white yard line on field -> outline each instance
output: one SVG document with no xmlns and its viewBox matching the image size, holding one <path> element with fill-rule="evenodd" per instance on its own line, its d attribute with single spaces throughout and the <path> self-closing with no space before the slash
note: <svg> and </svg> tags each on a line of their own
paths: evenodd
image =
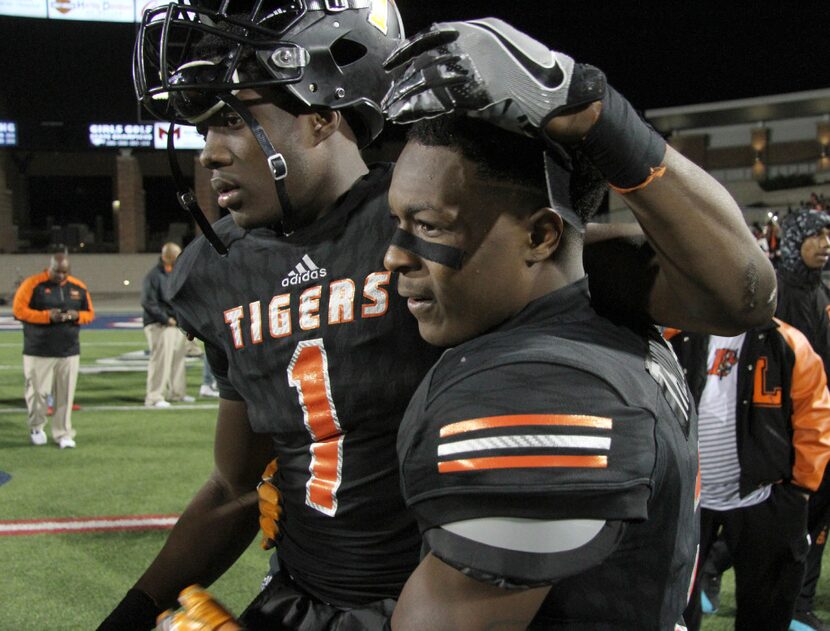
<svg viewBox="0 0 830 631">
<path fill-rule="evenodd" d="M 99 347 L 122 346 L 135 347 L 142 346 L 141 342 L 133 340 L 134 341 L 112 342 L 89 342 L 81 341 L 81 349 L 88 347 Z M 22 344 L 20 342 L 16 343 L 1 342 L 0 344 L 0 348 L 22 348 Z"/>
<path fill-rule="evenodd" d="M 81 410 L 75 414 L 81 413 L 85 411 L 144 411 L 153 412 L 187 410 L 201 410 L 216 409 L 219 403 L 195 403 L 193 404 L 175 404 L 168 408 L 159 408 L 147 407 L 143 405 L 83 405 Z M 16 407 L 14 408 L 0 408 L 0 414 L 27 413 L 26 407 Z"/>
<path fill-rule="evenodd" d="M 176 523 L 179 515 L 136 515 L 130 516 L 95 517 L 89 518 L 64 518 L 37 520 L 16 520 L 0 521 L 0 536 L 82 532 L 169 529 Z"/>
</svg>

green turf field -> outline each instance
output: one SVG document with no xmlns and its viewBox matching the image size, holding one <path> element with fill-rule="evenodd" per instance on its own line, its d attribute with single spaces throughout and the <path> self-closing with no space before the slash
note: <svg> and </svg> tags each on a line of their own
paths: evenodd
<svg viewBox="0 0 830 631">
<path fill-rule="evenodd" d="M 37 449 L 28 443 L 25 411 L 10 411 L 24 407 L 21 351 L 22 333 L 4 332 L 0 334 L 0 470 L 12 474 L 12 479 L 0 487 L 0 520 L 179 513 L 211 469 L 216 400 L 198 399 L 195 405 L 176 404 L 168 410 L 143 409 L 145 372 L 80 374 L 75 400 L 83 409 L 72 414 L 78 448 L 60 451 L 53 442 Z M 0 536 L 0 629 L 41 631 L 94 629 L 144 569 L 166 538 L 166 531 Z M 254 595 L 267 566 L 268 554 L 254 545 L 228 574 L 212 589 L 234 611 L 240 611 Z M 90 330 L 81 332 L 82 366 L 94 365 L 97 358 L 112 357 L 146 347 L 143 331 Z M 195 395 L 201 382 L 201 363 L 188 366 L 188 392 Z"/>
<path fill-rule="evenodd" d="M 178 404 L 167 410 L 143 409 L 145 372 L 81 373 L 75 399 L 84 409 L 73 414 L 78 448 L 60 451 L 53 443 L 35 448 L 28 443 L 24 406 L 20 332 L 0 332 L 0 470 L 11 474 L 11 480 L 0 487 L 0 520 L 11 520 L 179 513 L 211 469 L 215 403 L 200 398 L 194 406 Z M 167 531 L 49 534 L 0 537 L 0 630 L 38 631 L 94 629 L 140 574 L 163 543 Z M 269 557 L 254 544 L 233 568 L 210 590 L 234 612 L 240 612 L 256 593 Z M 86 330 L 82 332 L 82 367 L 95 365 L 98 358 L 110 358 L 146 347 L 142 330 Z M 734 605 L 731 573 L 726 574 L 720 613 L 705 619 L 705 631 L 732 629 Z M 820 590 L 818 613 L 830 621 L 830 570 L 826 570 Z M 201 380 L 201 363 L 188 367 L 188 392 L 195 395 Z"/>
</svg>

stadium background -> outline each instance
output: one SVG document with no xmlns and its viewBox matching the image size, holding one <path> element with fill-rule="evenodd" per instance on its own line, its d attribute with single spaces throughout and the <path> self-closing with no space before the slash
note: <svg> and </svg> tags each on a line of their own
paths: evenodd
<svg viewBox="0 0 830 631">
<path fill-rule="evenodd" d="M 203 401 L 166 410 L 144 410 L 143 334 L 135 319 L 139 313 L 137 290 L 144 272 L 155 262 L 157 246 L 172 234 L 189 238 L 193 232 L 174 200 L 162 152 L 137 150 L 146 219 L 140 246 L 120 253 L 111 204 L 118 196 L 118 149 L 92 149 L 84 133 L 91 122 L 135 122 L 138 118 L 129 77 L 134 25 L 0 18 L 0 57 L 3 69 L 0 91 L 0 119 L 18 122 L 18 147 L 0 149 L 0 300 L 9 298 L 18 279 L 45 266 L 47 252 L 68 247 L 73 253 L 74 272 L 88 283 L 100 315 L 98 326 L 82 332 L 82 371 L 76 397 L 83 409 L 74 415 L 79 447 L 75 450 L 33 450 L 26 440 L 20 353 L 22 338 L 5 305 L 0 310 L 0 629 L 92 629 L 143 569 L 166 537 L 163 529 L 130 530 L 115 518 L 81 525 L 64 519 L 111 518 L 128 515 L 161 516 L 161 529 L 178 513 L 209 471 L 215 404 Z M 829 6 L 818 2 L 720 3 L 660 2 L 628 3 L 593 0 L 580 3 L 400 0 L 399 4 L 410 34 L 434 21 L 493 15 L 503 18 L 545 42 L 606 71 L 610 80 L 642 110 L 830 89 Z M 253 596 L 268 558 L 253 545 L 237 566 L 212 589 L 236 612 Z M 706 630 L 731 628 L 734 602 L 728 577 L 720 615 L 706 620 Z M 392 158 L 400 144 L 401 130 L 390 129 L 373 149 L 375 157 Z M 794 201 L 813 189 L 830 196 L 826 175 L 816 170 L 812 186 L 791 192 Z M 83 224 L 103 238 L 83 247 L 69 225 Z M 819 613 L 830 618 L 830 578 L 827 571 L 820 589 Z M 197 389 L 202 370 L 197 359 L 187 371 L 191 393 Z M 11 535 L 10 521 L 19 522 L 15 533 L 50 528 L 49 533 Z"/>
</svg>

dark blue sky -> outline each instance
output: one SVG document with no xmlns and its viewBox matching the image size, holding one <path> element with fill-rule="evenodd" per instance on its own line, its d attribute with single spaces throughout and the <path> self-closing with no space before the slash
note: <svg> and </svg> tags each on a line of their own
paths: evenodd
<svg viewBox="0 0 830 631">
<path fill-rule="evenodd" d="M 467 2 L 400 2 L 406 25 L 418 29 L 433 21 L 493 15 L 513 23 L 550 46 L 603 69 L 613 84 L 643 109 L 830 87 L 830 2 L 764 0 L 751 3 L 738 0 L 722 0 L 716 3 L 697 0 L 638 1 L 612 0 L 531 1 L 521 0 L 471 0 Z M 475 16 L 465 6 L 474 6 Z"/>
<path fill-rule="evenodd" d="M 722 100 L 830 87 L 830 3 L 807 0 L 795 2 L 768 1 L 751 3 L 723 0 L 717 4 L 696 0 L 653 2 L 614 0 L 536 0 L 466 0 L 398 0 L 409 34 L 437 20 L 498 16 L 579 60 L 602 67 L 611 82 L 640 109 Z M 37 120 L 85 120 L 110 121 L 134 119 L 136 111 L 130 79 L 130 58 L 134 26 L 79 22 L 71 23 L 0 17 L 0 59 L 3 67 L 0 91 L 0 117 Z"/>
</svg>

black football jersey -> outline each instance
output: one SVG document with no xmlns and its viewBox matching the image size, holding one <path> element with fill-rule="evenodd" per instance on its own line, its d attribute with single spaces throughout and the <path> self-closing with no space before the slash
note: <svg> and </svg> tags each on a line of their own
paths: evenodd
<svg viewBox="0 0 830 631">
<path fill-rule="evenodd" d="M 395 276 L 384 269 L 383 258 L 395 226 L 386 201 L 392 166 L 375 167 L 320 220 L 285 237 L 268 229 L 240 230 L 228 216 L 214 226 L 231 249 L 226 259 L 216 255 L 202 238 L 184 250 L 174 270 L 171 299 L 185 327 L 205 342 L 224 397 L 245 400 L 252 430 L 270 436 L 279 459 L 277 483 L 285 503 L 277 551 L 281 563 L 299 586 L 325 602 L 348 607 L 397 595 L 419 558 L 420 538 L 414 519 L 406 510 L 400 492 L 395 443 L 397 429 L 411 395 L 439 353 L 420 339 L 416 322 L 397 293 Z"/>
<path fill-rule="evenodd" d="M 657 334 L 643 336 L 598 316 L 590 306 L 585 280 L 538 299 L 499 329 L 447 351 L 419 387 L 407 411 L 399 433 L 398 446 L 403 491 L 408 506 L 415 511 L 427 547 L 437 558 L 478 579 L 507 588 L 553 585 L 531 628 L 546 629 L 672 629 L 684 610 L 697 553 L 697 436 L 689 394 L 673 353 Z M 489 523 L 498 518 L 563 524 L 563 520 L 591 520 L 602 527 L 590 541 L 573 548 L 540 543 L 537 550 L 515 539 L 500 543 L 458 533 L 457 527 Z"/>
</svg>

